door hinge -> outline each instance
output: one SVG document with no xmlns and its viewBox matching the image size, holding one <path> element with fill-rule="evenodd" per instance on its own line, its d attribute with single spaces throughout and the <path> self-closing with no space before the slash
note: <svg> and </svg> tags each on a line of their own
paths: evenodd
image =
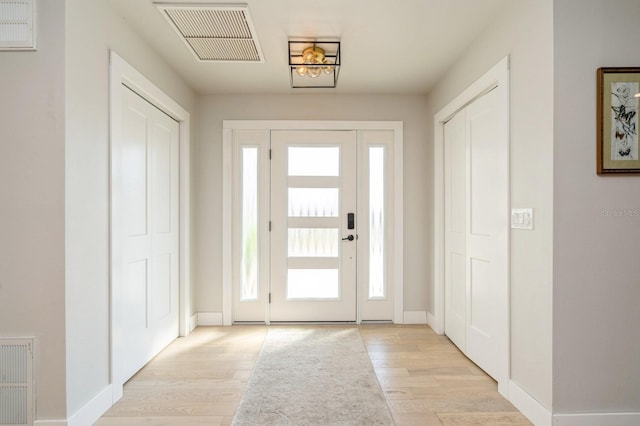
<svg viewBox="0 0 640 426">
<path fill-rule="evenodd" d="M 269 232 L 271 232 L 272 228 L 272 223 L 273 222 L 269 221 L 268 228 Z"/>
<path fill-rule="evenodd" d="M 272 158 L 272 149 L 269 149 L 269 160 L 273 159 Z"/>
<path fill-rule="evenodd" d="M 268 298 L 268 303 L 271 304 L 271 293 L 269 293 Z"/>
</svg>

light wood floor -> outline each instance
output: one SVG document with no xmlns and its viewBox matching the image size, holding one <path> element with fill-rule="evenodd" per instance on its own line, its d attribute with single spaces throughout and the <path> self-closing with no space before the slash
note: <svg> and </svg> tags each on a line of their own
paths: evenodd
<svg viewBox="0 0 640 426">
<path fill-rule="evenodd" d="M 185 338 L 178 339 L 154 359 L 125 385 L 123 398 L 116 404 L 97 422 L 97 426 L 143 425 L 176 426 L 207 425 L 230 425 L 240 401 L 268 329 L 266 326 L 234 326 L 230 327 L 201 327 Z M 498 393 L 496 383 L 463 355 L 446 337 L 437 335 L 427 326 L 366 325 L 358 327 L 396 424 L 428 426 L 530 425 L 526 418 Z"/>
</svg>

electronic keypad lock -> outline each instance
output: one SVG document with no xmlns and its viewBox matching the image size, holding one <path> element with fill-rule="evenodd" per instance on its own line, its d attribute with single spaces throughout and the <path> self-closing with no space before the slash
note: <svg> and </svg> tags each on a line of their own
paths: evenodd
<svg viewBox="0 0 640 426">
<path fill-rule="evenodd" d="M 355 229 L 355 218 L 354 213 L 348 213 L 347 219 L 348 219 L 347 229 L 351 230 Z"/>
</svg>

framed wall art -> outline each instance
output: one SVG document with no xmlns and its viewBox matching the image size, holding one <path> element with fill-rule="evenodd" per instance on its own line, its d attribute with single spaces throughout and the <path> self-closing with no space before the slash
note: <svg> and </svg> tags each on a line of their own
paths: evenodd
<svg viewBox="0 0 640 426">
<path fill-rule="evenodd" d="M 597 73 L 597 174 L 640 173 L 640 156 L 638 132 L 638 117 L 640 98 L 640 68 L 598 68 Z"/>
</svg>

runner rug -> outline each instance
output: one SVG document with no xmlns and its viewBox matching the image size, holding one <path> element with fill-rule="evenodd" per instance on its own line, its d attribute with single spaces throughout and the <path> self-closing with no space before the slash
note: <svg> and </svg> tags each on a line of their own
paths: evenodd
<svg viewBox="0 0 640 426">
<path fill-rule="evenodd" d="M 393 421 L 382 391 L 377 380 L 363 342 L 357 329 L 337 327 L 319 327 L 315 328 L 270 328 L 240 405 L 233 421 L 234 425 L 391 425 Z"/>
</svg>

